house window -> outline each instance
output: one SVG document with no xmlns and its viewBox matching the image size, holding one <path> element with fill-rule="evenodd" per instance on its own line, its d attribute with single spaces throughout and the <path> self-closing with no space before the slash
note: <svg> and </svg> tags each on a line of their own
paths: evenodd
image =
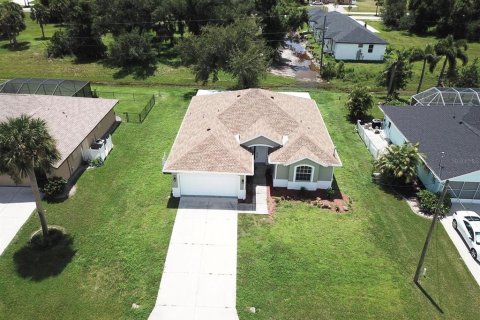
<svg viewBox="0 0 480 320">
<path fill-rule="evenodd" d="M 363 48 L 363 44 L 358 44 L 358 48 Z"/>
<path fill-rule="evenodd" d="M 310 182 L 312 179 L 312 175 L 313 171 L 312 167 L 308 166 L 297 166 L 295 172 L 295 181 L 306 181 Z"/>
<path fill-rule="evenodd" d="M 374 45 L 372 44 L 370 44 L 368 48 L 368 53 L 372 53 L 373 51 Z"/>
</svg>

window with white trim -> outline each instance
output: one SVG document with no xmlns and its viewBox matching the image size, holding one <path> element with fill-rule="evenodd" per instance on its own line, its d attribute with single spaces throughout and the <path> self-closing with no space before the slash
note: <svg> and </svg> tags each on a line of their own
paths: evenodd
<svg viewBox="0 0 480 320">
<path fill-rule="evenodd" d="M 310 182 L 312 177 L 312 171 L 313 173 L 312 167 L 308 166 L 298 166 L 297 168 L 296 166 L 295 177 L 295 181 L 306 181 Z"/>
<path fill-rule="evenodd" d="M 374 45 L 372 44 L 370 44 L 368 48 L 368 53 L 372 53 L 374 48 Z"/>
</svg>

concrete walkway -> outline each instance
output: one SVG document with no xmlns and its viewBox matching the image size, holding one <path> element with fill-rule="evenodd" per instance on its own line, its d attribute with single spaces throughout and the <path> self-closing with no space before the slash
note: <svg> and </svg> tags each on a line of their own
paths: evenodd
<svg viewBox="0 0 480 320">
<path fill-rule="evenodd" d="M 35 208 L 34 198 L 30 187 L 0 187 L 0 255 L 1 255 L 23 225 L 28 219 Z"/>
<path fill-rule="evenodd" d="M 475 279 L 478 285 L 480 286 L 480 262 L 473 259 L 469 252 L 466 245 L 463 240 L 462 236 L 453 228 L 452 224 L 453 216 L 448 216 L 441 220 L 443 226 L 453 243 L 457 249 L 465 264 Z"/>
<path fill-rule="evenodd" d="M 236 309 L 236 269 L 237 239 L 237 198 L 182 197 L 180 203 L 172 233 L 156 304 L 149 318 L 151 320 L 157 319 L 164 320 L 238 320 Z"/>
<path fill-rule="evenodd" d="M 254 189 L 254 196 L 253 194 L 252 204 L 248 204 L 243 203 L 238 205 L 238 211 L 242 213 L 257 214 L 268 214 L 268 205 L 267 186 L 266 175 L 267 165 L 262 165 L 256 164 L 254 171 L 253 185 Z"/>
</svg>

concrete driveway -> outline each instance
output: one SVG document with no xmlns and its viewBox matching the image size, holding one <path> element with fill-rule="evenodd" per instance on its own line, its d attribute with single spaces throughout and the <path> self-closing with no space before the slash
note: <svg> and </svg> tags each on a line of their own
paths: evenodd
<svg viewBox="0 0 480 320">
<path fill-rule="evenodd" d="M 149 318 L 165 320 L 175 319 L 202 320 L 238 320 L 236 309 L 236 265 L 237 243 L 237 199 L 229 198 L 181 197 L 172 233 L 156 304 Z"/>
<path fill-rule="evenodd" d="M 453 216 L 448 216 L 441 220 L 443 226 L 453 243 L 457 249 L 465 264 L 475 279 L 478 285 L 480 286 L 480 262 L 472 258 L 466 245 L 463 240 L 462 236 L 453 228 L 452 224 Z"/>
<path fill-rule="evenodd" d="M 0 187 L 0 255 L 1 255 L 20 229 L 30 216 L 35 208 L 34 198 L 30 187 Z"/>
</svg>

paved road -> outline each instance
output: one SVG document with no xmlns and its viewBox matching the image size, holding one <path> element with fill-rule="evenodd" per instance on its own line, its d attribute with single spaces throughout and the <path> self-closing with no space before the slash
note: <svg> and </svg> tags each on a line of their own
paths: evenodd
<svg viewBox="0 0 480 320">
<path fill-rule="evenodd" d="M 30 188 L 22 187 L 0 187 L 0 256 L 23 225 L 28 219 L 35 208 L 34 198 Z"/>
<path fill-rule="evenodd" d="M 188 320 L 238 320 L 236 309 L 236 280 L 237 228 L 237 199 L 229 198 L 182 197 L 180 203 L 172 233 L 156 304 L 149 318 L 151 320 Z"/>
<path fill-rule="evenodd" d="M 441 222 L 447 233 L 451 239 L 465 263 L 465 264 L 477 282 L 480 287 L 480 262 L 473 259 L 470 254 L 468 249 L 461 236 L 452 226 L 452 221 L 453 219 L 451 215 L 441 220 Z"/>
</svg>

